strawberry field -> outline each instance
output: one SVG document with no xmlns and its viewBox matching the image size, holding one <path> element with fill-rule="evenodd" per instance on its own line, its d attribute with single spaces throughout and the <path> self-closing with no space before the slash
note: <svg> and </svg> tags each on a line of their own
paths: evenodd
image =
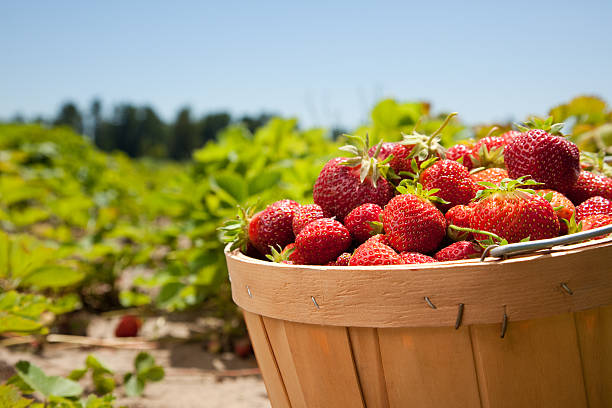
<svg viewBox="0 0 612 408">
<path fill-rule="evenodd" d="M 236 351 L 236 344 L 247 335 L 241 316 L 231 298 L 220 228 L 228 219 L 235 219 L 239 207 L 260 210 L 276 200 L 289 199 L 305 205 L 313 202 L 313 187 L 326 161 L 347 154 L 338 148 L 355 139 L 343 135 L 335 139 L 326 129 L 301 129 L 295 119 L 274 118 L 253 132 L 238 123 L 221 130 L 214 139 L 193 152 L 191 160 L 184 162 L 129 158 L 126 154 L 101 152 L 85 137 L 63 127 L 48 128 L 36 125 L 0 124 L 0 336 L 5 346 L 23 343 L 30 350 L 45 348 L 50 335 L 81 336 L 86 333 L 90 317 L 100 315 L 132 315 L 145 322 L 161 316 L 168 319 L 208 317 L 224 322 L 198 335 L 196 339 L 214 352 Z M 77 363 L 69 378 L 51 377 L 24 361 L 18 364 L 15 375 L 7 381 L 16 387 L 0 386 L 0 406 L 36 406 L 28 397 L 34 390 L 46 406 L 67 407 L 113 407 L 115 395 L 141 395 L 147 383 L 160 381 L 164 376 L 163 369 L 145 352 L 135 357 L 133 370 L 121 379 L 92 355 L 83 368 Z M 399 141 L 405 133 L 435 134 L 440 127 L 440 144 L 448 148 L 460 142 L 471 148 L 485 136 L 499 136 L 513 129 L 513 123 L 463 124 L 460 114 L 445 123 L 448 114 L 435 111 L 428 103 L 383 100 L 373 108 L 368 123 L 352 131 L 355 136 L 368 137 L 369 144 Z M 539 124 L 564 122 L 563 132 L 590 160 L 592 170 L 611 176 L 602 156 L 612 154 L 612 110 L 600 99 L 583 96 L 552 108 L 549 112 L 539 112 Z M 94 384 L 84 390 L 80 383 Z"/>
</svg>

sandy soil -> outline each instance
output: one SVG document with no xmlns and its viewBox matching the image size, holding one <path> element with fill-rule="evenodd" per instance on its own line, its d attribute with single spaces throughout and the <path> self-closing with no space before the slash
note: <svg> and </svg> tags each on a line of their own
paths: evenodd
<svg viewBox="0 0 612 408">
<path fill-rule="evenodd" d="M 189 408 L 259 408 L 270 407 L 263 381 L 259 375 L 240 376 L 229 378 L 222 375 L 230 370 L 251 370 L 257 367 L 254 357 L 243 361 L 231 354 L 213 355 L 205 352 L 199 344 L 181 343 L 157 350 L 147 350 L 166 371 L 166 377 L 162 382 L 148 384 L 143 398 L 127 398 L 119 391 L 120 398 L 117 402 L 132 408 L 166 408 L 170 407 Z M 93 354 L 115 372 L 118 380 L 127 372 L 131 371 L 133 360 L 139 350 L 112 349 L 108 348 L 85 348 L 62 344 L 47 346 L 41 355 L 0 347 L 0 381 L 4 381 L 11 373 L 11 367 L 19 360 L 27 360 L 41 367 L 46 373 L 54 375 L 66 375 L 73 369 L 83 366 L 87 354 Z"/>
</svg>

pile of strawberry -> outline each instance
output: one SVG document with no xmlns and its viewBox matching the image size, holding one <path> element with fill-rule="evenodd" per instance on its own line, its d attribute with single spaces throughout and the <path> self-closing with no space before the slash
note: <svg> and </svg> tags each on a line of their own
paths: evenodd
<svg viewBox="0 0 612 408">
<path fill-rule="evenodd" d="M 395 143 L 381 143 L 369 149 L 368 140 L 351 137 L 357 144 L 343 147 L 353 157 L 332 159 L 322 169 L 313 188 L 314 204 L 301 205 L 291 200 L 282 200 L 253 215 L 244 210 L 240 218 L 223 226 L 227 242 L 233 242 L 233 248 L 241 247 L 246 254 L 283 263 L 342 266 L 408 264 L 458 260 L 479 257 L 486 246 L 549 238 L 612 224 L 612 181 L 609 167 L 601 157 L 580 153 L 578 147 L 560 134 L 561 124 L 552 124 L 552 120 L 531 122 L 498 136 L 487 136 L 475 143 L 458 144 L 446 150 L 440 144 L 440 133 L 455 114 L 451 114 L 437 131 L 429 136 L 414 132 Z"/>
</svg>

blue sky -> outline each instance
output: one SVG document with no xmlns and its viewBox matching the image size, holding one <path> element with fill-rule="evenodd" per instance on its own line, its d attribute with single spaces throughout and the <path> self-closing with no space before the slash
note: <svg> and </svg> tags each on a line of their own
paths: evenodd
<svg viewBox="0 0 612 408">
<path fill-rule="evenodd" d="M 548 108 L 579 94 L 596 94 L 612 102 L 612 1 L 550 2 L 439 2 L 281 1 L 242 2 L 70 1 L 0 1 L 0 118 L 8 118 L 20 111 L 27 116 L 55 114 L 61 102 L 70 99 L 86 107 L 95 96 L 104 100 L 106 107 L 122 101 L 152 104 L 165 119 L 172 119 L 179 108 L 189 104 L 196 113 L 228 109 L 235 114 L 271 111 L 288 116 L 297 116 L 304 125 L 342 125 L 351 129 L 367 119 L 369 110 L 379 98 L 392 97 L 402 100 L 426 99 L 432 102 L 435 110 L 456 110 L 467 123 L 521 118 L 531 113 L 544 114 Z"/>
</svg>

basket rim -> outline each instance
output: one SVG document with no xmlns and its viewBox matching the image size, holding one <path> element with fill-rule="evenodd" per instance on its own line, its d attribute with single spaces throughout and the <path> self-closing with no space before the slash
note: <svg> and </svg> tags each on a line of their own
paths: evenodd
<svg viewBox="0 0 612 408">
<path fill-rule="evenodd" d="M 244 310 L 267 317 L 303 323 L 350 327 L 453 327 L 459 319 L 457 306 L 461 304 L 463 325 L 500 323 L 503 316 L 511 321 L 527 320 L 570 312 L 574 312 L 612 304 L 612 237 L 501 259 L 455 261 L 421 264 L 359 267 L 279 264 L 249 257 L 237 251 L 225 251 L 234 302 Z"/>
</svg>

